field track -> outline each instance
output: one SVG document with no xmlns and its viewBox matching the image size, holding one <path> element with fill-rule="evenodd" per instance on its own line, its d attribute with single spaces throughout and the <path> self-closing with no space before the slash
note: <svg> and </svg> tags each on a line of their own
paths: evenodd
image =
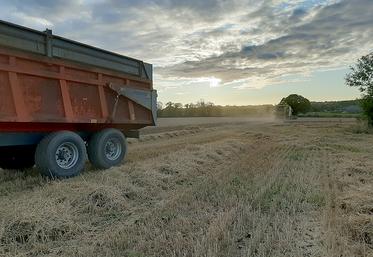
<svg viewBox="0 0 373 257">
<path fill-rule="evenodd" d="M 68 180 L 50 181 L 38 175 L 37 170 L 30 170 L 23 173 L 0 170 L 0 256 L 212 256 L 373 256 L 373 135 L 359 134 L 354 133 L 354 121 L 349 119 L 323 120 L 299 120 L 285 123 L 268 119 L 214 119 L 213 123 L 207 120 L 167 119 L 157 128 L 144 129 L 141 140 L 129 140 L 129 152 L 126 163 L 122 166 L 105 171 L 94 171 L 88 164 L 82 176 Z"/>
</svg>

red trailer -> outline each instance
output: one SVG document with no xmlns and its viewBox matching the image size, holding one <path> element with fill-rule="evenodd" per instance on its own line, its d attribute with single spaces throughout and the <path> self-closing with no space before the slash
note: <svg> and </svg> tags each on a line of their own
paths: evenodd
<svg viewBox="0 0 373 257">
<path fill-rule="evenodd" d="M 41 32 L 2 21 L 0 21 L 0 167 L 8 169 L 22 169 L 32 167 L 35 163 L 42 174 L 52 177 L 70 177 L 79 174 L 85 166 L 87 156 L 94 167 L 104 169 L 121 164 L 127 151 L 126 137 L 139 137 L 138 130 L 146 126 L 152 126 L 156 124 L 157 93 L 153 88 L 152 65 L 147 63 L 53 35 L 50 30 Z"/>
</svg>

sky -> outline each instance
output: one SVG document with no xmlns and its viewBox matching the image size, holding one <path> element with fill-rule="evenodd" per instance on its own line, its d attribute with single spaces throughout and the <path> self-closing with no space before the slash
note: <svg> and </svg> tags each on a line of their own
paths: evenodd
<svg viewBox="0 0 373 257">
<path fill-rule="evenodd" d="M 349 88 L 344 83 L 344 78 L 350 67 L 361 56 L 373 52 L 373 0 L 295 0 L 291 1 L 275 0 L 108 0 L 36 0 L 32 1 L 10 0 L 0 0 L 0 15 L 1 19 L 39 30 L 52 29 L 54 34 L 152 63 L 154 67 L 154 87 L 158 90 L 159 100 L 164 103 L 169 101 L 184 103 L 196 102 L 200 99 L 222 105 L 243 105 L 276 104 L 284 97 L 294 92 L 314 101 L 357 99 L 360 95 L 358 88 Z"/>
</svg>

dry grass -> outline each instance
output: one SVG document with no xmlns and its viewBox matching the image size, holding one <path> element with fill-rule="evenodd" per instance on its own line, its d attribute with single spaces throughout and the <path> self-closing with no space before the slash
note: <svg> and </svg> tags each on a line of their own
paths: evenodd
<svg viewBox="0 0 373 257">
<path fill-rule="evenodd" d="M 255 124 L 251 123 L 214 126 L 185 127 L 148 133 L 142 140 L 131 140 L 127 163 L 121 167 L 102 172 L 91 170 L 89 166 L 82 176 L 65 181 L 49 181 L 39 176 L 36 170 L 19 173 L 0 171 L 0 256 L 342 256 L 373 256 L 373 213 L 373 160 L 373 135 L 357 134 L 351 132 L 350 124 L 303 122 L 298 121 L 286 124 L 277 123 Z"/>
</svg>

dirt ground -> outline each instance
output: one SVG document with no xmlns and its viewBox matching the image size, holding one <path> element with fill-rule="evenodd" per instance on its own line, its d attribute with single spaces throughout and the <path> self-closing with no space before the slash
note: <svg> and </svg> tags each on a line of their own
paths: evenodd
<svg viewBox="0 0 373 257">
<path fill-rule="evenodd" d="M 0 256 L 222 256 L 334 256 L 338 257 L 373 256 L 373 134 L 356 134 L 354 121 L 345 119 L 325 120 L 297 120 L 292 122 L 241 120 L 227 120 L 219 122 L 189 122 L 170 119 L 157 128 L 143 130 L 144 136 L 139 140 L 130 140 L 127 161 L 123 166 L 104 171 L 93 170 L 88 164 L 82 176 L 67 180 L 50 181 L 38 175 L 37 169 L 20 172 L 0 170 Z"/>
</svg>

